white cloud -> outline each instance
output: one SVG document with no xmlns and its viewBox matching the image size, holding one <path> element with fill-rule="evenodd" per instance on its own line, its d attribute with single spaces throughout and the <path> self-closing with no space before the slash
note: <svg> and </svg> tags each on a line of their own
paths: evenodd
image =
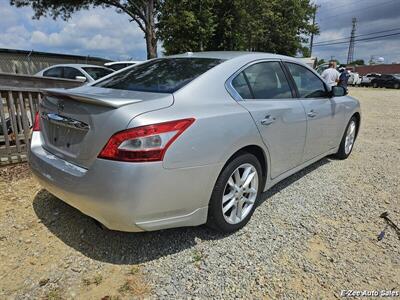
<svg viewBox="0 0 400 300">
<path fill-rule="evenodd" d="M 107 9 L 97 8 L 86 11 L 81 11 L 73 15 L 71 19 L 66 22 L 61 20 L 54 21 L 50 18 L 43 18 L 39 20 L 32 20 L 33 11 L 29 8 L 20 8 L 10 7 L 6 1 L 0 0 L 0 28 L 6 28 L 0 32 L 0 47 L 6 48 L 27 49 L 33 49 L 39 51 L 80 54 L 85 55 L 98 56 L 115 59 L 125 59 L 130 58 L 145 59 L 146 55 L 143 34 L 135 23 L 130 22 L 127 15 L 117 13 L 114 9 Z"/>
<path fill-rule="evenodd" d="M 16 26 L 8 27 L 4 32 L 0 32 L 0 48 L 6 48 L 11 44 L 15 46 L 15 48 L 25 49 L 29 49 L 29 45 L 27 41 L 30 37 L 30 33 L 23 25 L 20 25 Z"/>
</svg>

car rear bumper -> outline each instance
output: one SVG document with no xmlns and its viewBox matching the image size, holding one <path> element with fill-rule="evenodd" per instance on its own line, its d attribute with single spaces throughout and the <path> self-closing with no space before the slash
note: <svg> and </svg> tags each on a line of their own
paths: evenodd
<svg viewBox="0 0 400 300">
<path fill-rule="evenodd" d="M 208 204 L 216 179 L 223 166 L 218 164 L 188 168 L 170 169 L 165 169 L 161 162 L 137 163 L 119 162 L 101 159 L 96 159 L 89 169 L 82 168 L 59 158 L 48 152 L 42 146 L 41 133 L 33 132 L 31 148 L 29 155 L 29 164 L 35 176 L 43 187 L 60 199 L 104 224 L 108 229 L 134 232 L 204 224 L 207 218 Z"/>
</svg>

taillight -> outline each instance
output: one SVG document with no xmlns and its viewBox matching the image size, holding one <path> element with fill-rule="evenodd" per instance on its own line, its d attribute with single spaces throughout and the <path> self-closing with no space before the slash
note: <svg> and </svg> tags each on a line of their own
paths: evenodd
<svg viewBox="0 0 400 300">
<path fill-rule="evenodd" d="M 168 148 L 178 137 L 187 128 L 196 120 L 191 118 L 143 126 L 122 131 L 113 135 L 107 143 L 99 155 L 99 158 L 122 161 L 137 162 L 158 161 L 162 161 L 165 153 Z"/>
<path fill-rule="evenodd" d="M 38 111 L 35 115 L 34 123 L 33 124 L 32 131 L 40 131 L 40 117 Z"/>
</svg>

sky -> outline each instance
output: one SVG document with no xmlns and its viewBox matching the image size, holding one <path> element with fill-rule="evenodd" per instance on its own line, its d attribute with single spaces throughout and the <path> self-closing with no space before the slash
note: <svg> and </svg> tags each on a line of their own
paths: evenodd
<svg viewBox="0 0 400 300">
<path fill-rule="evenodd" d="M 105 9 L 99 8 L 77 12 L 66 22 L 60 19 L 54 20 L 49 17 L 38 20 L 32 20 L 33 11 L 30 7 L 18 8 L 9 5 L 9 0 L 0 0 L 0 48 L 4 48 L 41 51 L 49 52 L 96 56 L 109 59 L 120 60 L 132 59 L 135 60 L 142 60 L 146 59 L 146 50 L 144 36 L 142 32 L 134 22 L 129 22 L 128 16 L 124 14 L 119 14 L 112 8 Z"/>
<path fill-rule="evenodd" d="M 128 16 L 118 13 L 112 8 L 105 9 L 97 8 L 87 11 L 81 11 L 75 14 L 67 22 L 60 19 L 55 21 L 49 17 L 38 20 L 32 20 L 33 12 L 31 8 L 16 8 L 9 5 L 9 0 L 0 0 L 0 48 L 4 48 L 28 50 L 96 56 L 116 60 L 123 60 L 127 59 L 142 60 L 146 59 L 146 48 L 143 34 L 134 22 L 129 22 Z M 379 34 L 387 34 L 400 32 L 400 0 L 314 0 L 315 4 L 319 5 L 316 21 L 320 28 L 320 35 L 316 36 L 314 40 L 313 56 L 320 58 L 329 59 L 333 56 L 341 62 L 345 62 L 347 58 L 348 44 L 343 44 L 324 46 L 317 46 L 317 43 L 337 39 L 350 37 L 352 17 L 357 17 L 357 24 L 356 35 L 383 31 L 398 28 L 397 31 L 384 32 Z M 394 61 L 400 62 L 400 35 L 390 37 L 355 43 L 354 59 L 363 59 L 368 62 L 372 54 L 376 57 L 383 57 L 388 64 Z M 369 35 L 363 37 L 372 37 L 377 35 Z"/>
<path fill-rule="evenodd" d="M 316 19 L 320 29 L 320 34 L 314 40 L 315 43 L 350 37 L 352 26 L 352 18 L 357 17 L 356 35 L 360 35 L 378 32 L 382 33 L 360 37 L 359 39 L 400 32 L 400 0 L 333 0 L 316 0 L 313 2 L 319 6 Z M 364 59 L 367 63 L 373 54 L 376 57 L 383 57 L 386 63 L 391 63 L 395 61 L 400 62 L 400 35 L 397 35 L 389 37 L 366 41 L 355 42 L 354 59 Z M 325 46 L 314 46 L 312 55 L 319 58 L 330 59 L 332 55 L 341 62 L 346 63 L 349 43 Z M 387 32 L 381 32 L 396 28 L 397 30 Z"/>
</svg>

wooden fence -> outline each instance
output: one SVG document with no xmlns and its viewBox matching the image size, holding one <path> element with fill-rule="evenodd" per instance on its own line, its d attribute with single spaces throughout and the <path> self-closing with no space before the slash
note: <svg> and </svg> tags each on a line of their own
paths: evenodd
<svg viewBox="0 0 400 300">
<path fill-rule="evenodd" d="M 41 97 L 40 89 L 47 88 L 70 88 L 82 85 L 80 81 L 61 79 L 10 74 L 0 73 L 0 165 L 26 161 L 29 146 L 32 127 Z"/>
<path fill-rule="evenodd" d="M 39 89 L 33 88 L 24 88 L 0 87 L 0 164 L 6 164 L 25 161 L 27 160 L 27 153 L 30 141 L 31 131 L 41 96 Z"/>
</svg>

